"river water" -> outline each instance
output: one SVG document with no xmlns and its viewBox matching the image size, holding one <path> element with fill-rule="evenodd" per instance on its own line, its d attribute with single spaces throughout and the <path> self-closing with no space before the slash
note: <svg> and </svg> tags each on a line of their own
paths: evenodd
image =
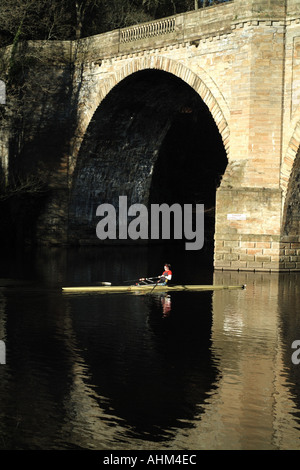
<svg viewBox="0 0 300 470">
<path fill-rule="evenodd" d="M 212 272 L 209 253 L 183 252 L 175 247 L 136 248 L 53 248 L 2 254 L 0 273 L 0 338 L 6 345 L 6 364 L 0 364 L 0 449 L 49 450 L 57 449 L 138 450 L 251 450 L 300 449 L 300 366 L 292 361 L 292 343 L 300 338 L 300 273 L 280 274 L 258 273 Z M 110 281 L 116 285 L 143 275 L 153 276 L 161 273 L 165 262 L 172 263 L 175 283 L 220 284 L 247 284 L 246 289 L 202 292 L 177 292 L 167 296 L 154 292 L 150 295 L 124 294 L 68 294 L 60 292 L 63 285 L 90 285 L 100 281 Z"/>
</svg>

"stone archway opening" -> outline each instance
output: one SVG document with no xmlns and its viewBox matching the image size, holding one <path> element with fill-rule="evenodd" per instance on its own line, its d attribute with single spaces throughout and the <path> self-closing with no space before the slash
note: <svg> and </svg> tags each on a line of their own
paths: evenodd
<svg viewBox="0 0 300 470">
<path fill-rule="evenodd" d="M 300 150 L 299 148 L 294 161 L 293 168 L 291 174 L 286 196 L 285 203 L 283 218 L 282 235 L 284 237 L 286 236 L 298 238 L 300 231 L 300 216 L 299 218 L 300 210 Z"/>
<path fill-rule="evenodd" d="M 206 209 L 205 226 L 205 239 L 213 240 L 215 193 L 227 164 L 227 157 L 220 133 L 208 108 L 195 90 L 181 79 L 168 72 L 151 69 L 136 72 L 125 78 L 109 92 L 96 111 L 89 125 L 79 153 L 73 179 L 69 210 L 69 243 L 99 243 L 94 232 L 97 223 L 96 210 L 99 205 L 107 203 L 117 208 L 119 203 L 119 196 L 127 196 L 128 206 L 138 203 L 148 206 L 153 203 L 203 203 Z"/>
<path fill-rule="evenodd" d="M 300 211 L 300 147 L 298 150 L 292 163 L 290 175 L 288 181 L 286 178 L 286 192 L 283 209 L 282 218 L 282 222 L 279 248 L 278 252 L 279 258 L 279 268 L 283 271 L 300 271 L 300 265 L 299 261 L 300 239 L 299 235 L 300 231 L 300 219 L 299 215 Z"/>
</svg>

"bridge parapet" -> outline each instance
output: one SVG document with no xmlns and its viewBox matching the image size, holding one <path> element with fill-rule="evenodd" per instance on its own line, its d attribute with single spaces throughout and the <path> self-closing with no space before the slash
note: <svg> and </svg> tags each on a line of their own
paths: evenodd
<svg viewBox="0 0 300 470">
<path fill-rule="evenodd" d="M 279 22 L 283 25 L 290 21 L 298 21 L 300 11 L 299 0 L 288 0 L 287 13 L 282 0 L 229 0 L 227 2 L 204 8 L 183 13 L 153 21 L 143 23 L 82 39 L 73 43 L 74 59 L 80 62 L 87 62 L 125 55 L 143 52 L 149 50 L 157 49 L 185 43 L 198 45 L 199 41 L 231 34 L 234 30 L 264 23 L 271 25 Z"/>
<path fill-rule="evenodd" d="M 125 43 L 142 39 L 158 36 L 163 34 L 167 34 L 171 33 L 175 31 L 176 23 L 176 17 L 171 17 L 160 20 L 122 29 L 120 31 L 120 42 Z"/>
<path fill-rule="evenodd" d="M 237 0 L 229 0 L 231 1 L 210 7 L 168 17 L 155 21 L 148 22 L 86 38 L 81 39 L 74 44 L 73 52 L 77 61 L 92 61 L 96 59 L 102 59 L 132 53 L 136 53 L 148 50 L 166 47 L 175 44 L 193 42 L 205 38 L 218 36 L 231 32 L 235 15 L 234 4 Z"/>
</svg>

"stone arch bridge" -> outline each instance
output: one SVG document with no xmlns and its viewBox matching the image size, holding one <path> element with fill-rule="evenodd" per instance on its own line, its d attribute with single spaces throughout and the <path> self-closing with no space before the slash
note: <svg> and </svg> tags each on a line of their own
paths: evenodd
<svg viewBox="0 0 300 470">
<path fill-rule="evenodd" d="M 52 161 L 55 152 L 50 181 L 54 191 L 38 221 L 37 236 L 42 243 L 96 243 L 96 207 L 103 202 L 115 203 L 117 195 L 128 195 L 130 202 L 160 201 L 180 187 L 180 179 L 192 182 L 194 200 L 215 205 L 214 227 L 214 268 L 226 270 L 288 271 L 300 269 L 300 158 L 298 153 L 300 137 L 300 0 L 233 0 L 211 7 L 75 41 L 27 44 L 27 52 L 35 50 L 39 57 L 39 70 L 51 77 L 51 90 L 60 84 L 63 94 L 49 93 L 48 109 L 51 105 L 54 113 L 43 122 L 43 127 L 54 129 L 56 137 L 63 130 L 57 144 L 48 139 L 51 152 L 38 157 Z M 2 166 L 4 172 L 9 173 L 10 155 L 2 132 Z M 42 112 L 40 105 L 36 107 L 32 125 Z M 189 196 L 190 184 L 186 183 L 183 193 Z M 34 141 L 31 136 L 27 146 Z M 184 139 L 184 150 L 180 147 Z"/>
</svg>

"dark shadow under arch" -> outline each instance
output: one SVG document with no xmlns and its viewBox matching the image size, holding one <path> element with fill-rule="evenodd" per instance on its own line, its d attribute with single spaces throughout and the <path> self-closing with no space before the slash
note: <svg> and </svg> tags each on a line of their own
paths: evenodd
<svg viewBox="0 0 300 470">
<path fill-rule="evenodd" d="M 69 208 L 69 241 L 75 243 L 99 243 L 95 231 L 97 222 L 96 211 L 99 204 L 108 203 L 117 208 L 120 194 L 128 197 L 128 206 L 136 202 L 148 205 L 153 202 L 162 203 L 204 203 L 206 208 L 211 209 L 210 240 L 214 229 L 214 216 L 213 212 L 216 189 L 227 164 L 227 158 L 220 134 L 210 112 L 198 94 L 181 79 L 167 72 L 152 69 L 134 73 L 115 86 L 97 109 L 88 128 L 80 150 L 74 175 Z M 169 188 L 164 188 L 167 179 Z"/>
<path fill-rule="evenodd" d="M 200 97 L 195 97 L 190 107 L 183 107 L 172 122 L 162 143 L 154 169 L 150 192 L 150 203 L 166 203 L 170 205 L 174 203 L 185 204 L 204 204 L 205 210 L 205 224 L 206 242 L 213 239 L 215 215 L 215 204 L 216 190 L 219 185 L 227 165 L 227 158 L 221 137 L 208 109 Z"/>
</svg>

